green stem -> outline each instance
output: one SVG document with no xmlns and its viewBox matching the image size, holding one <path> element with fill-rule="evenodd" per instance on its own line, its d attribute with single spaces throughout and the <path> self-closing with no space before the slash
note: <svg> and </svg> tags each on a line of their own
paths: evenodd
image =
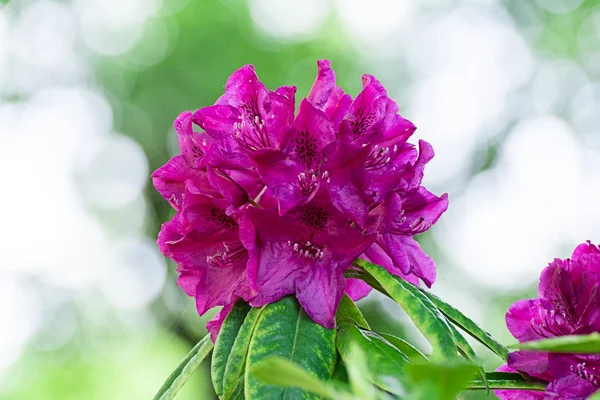
<svg viewBox="0 0 600 400">
<path fill-rule="evenodd" d="M 479 380 L 474 380 L 476 381 L 471 381 L 465 390 L 487 390 L 488 388 L 494 390 L 521 390 L 544 391 L 546 388 L 546 383 L 542 382 L 523 381 L 505 380 L 488 380 L 486 385 L 483 381 Z"/>
</svg>

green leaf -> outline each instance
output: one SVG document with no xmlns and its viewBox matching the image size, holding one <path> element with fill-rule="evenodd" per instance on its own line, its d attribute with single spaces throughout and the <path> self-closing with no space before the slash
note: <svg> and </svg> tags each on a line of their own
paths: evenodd
<svg viewBox="0 0 600 400">
<path fill-rule="evenodd" d="M 343 322 L 350 322 L 355 324 L 361 327 L 367 329 L 371 329 L 368 323 L 354 302 L 350 298 L 347 294 L 344 294 L 340 302 L 336 315 L 336 322 L 339 324 Z"/>
<path fill-rule="evenodd" d="M 509 372 L 486 372 L 486 378 L 492 380 L 510 380 L 523 381 L 527 381 L 527 379 L 523 376 L 517 373 Z"/>
<path fill-rule="evenodd" d="M 258 319 L 254 333 L 251 339 L 246 362 L 246 371 L 252 370 L 253 366 L 263 359 L 269 356 L 279 356 L 296 363 L 321 380 L 330 380 L 336 362 L 335 339 L 335 330 L 326 329 L 312 321 L 299 305 L 295 298 L 288 296 L 276 302 L 266 306 Z M 273 400 L 294 399 L 301 398 L 306 399 L 319 398 L 298 388 L 284 388 L 271 386 L 261 383 L 249 374 L 245 374 L 245 393 L 247 397 L 256 400 L 266 399 Z"/>
<path fill-rule="evenodd" d="M 438 297 L 427 291 L 421 289 L 422 293 L 430 299 L 435 305 L 451 322 L 459 327 L 468 334 L 485 346 L 504 360 L 506 360 L 508 356 L 508 352 L 507 348 L 486 331 L 479 327 L 476 323 L 456 309 Z"/>
<path fill-rule="evenodd" d="M 413 400 L 454 400 L 457 394 L 465 388 L 477 371 L 477 366 L 456 360 L 436 364 L 430 363 L 411 364 L 406 368 L 406 372 L 413 385 L 409 393 L 408 399 Z"/>
<path fill-rule="evenodd" d="M 459 353 L 468 361 L 474 364 L 478 364 L 478 374 L 480 375 L 481 379 L 484 384 L 488 381 L 484 370 L 480 363 L 476 354 L 468 342 L 458 330 L 454 326 L 450 325 Z"/>
<path fill-rule="evenodd" d="M 476 354 L 466 339 L 462 335 L 454 326 L 450 326 L 456 344 L 460 353 L 468 360 L 476 361 L 477 357 Z"/>
<path fill-rule="evenodd" d="M 600 334 L 596 332 L 586 335 L 572 335 L 522 343 L 517 347 L 523 350 L 538 351 L 560 353 L 576 353 L 585 354 L 600 353 Z"/>
<path fill-rule="evenodd" d="M 426 362 L 430 360 L 415 347 L 406 341 L 391 334 L 379 333 L 379 335 L 390 343 L 413 362 Z"/>
<path fill-rule="evenodd" d="M 167 379 L 154 397 L 155 400 L 169 400 L 174 398 L 177 393 L 190 377 L 196 369 L 213 348 L 213 344 L 210 338 L 210 335 L 208 335 L 198 342 Z"/>
<path fill-rule="evenodd" d="M 342 359 L 340 355 L 338 354 L 333 374 L 332 375 L 332 379 L 341 382 L 346 383 L 350 382 L 348 380 L 348 373 L 345 364 Z"/>
<path fill-rule="evenodd" d="M 504 390 L 521 390 L 544 391 L 546 387 L 546 383 L 542 382 L 534 381 L 505 380 L 489 379 L 488 377 L 487 382 L 479 380 L 470 381 L 464 390 L 495 390 L 499 389 Z"/>
<path fill-rule="evenodd" d="M 539 381 L 534 378 L 530 378 L 534 380 L 527 380 L 521 375 L 517 373 L 503 372 L 487 372 L 485 381 L 481 380 L 474 380 L 470 382 L 466 389 L 467 390 L 478 390 L 501 389 L 532 390 L 536 390 L 541 391 L 545 390 L 546 382 Z"/>
<path fill-rule="evenodd" d="M 390 274 L 387 270 L 382 267 L 363 260 L 359 260 L 355 263 L 370 274 L 383 289 L 383 293 L 388 295 L 401 306 L 417 327 L 433 347 L 432 358 L 436 358 L 448 360 L 453 359 L 457 357 L 457 348 L 450 328 L 446 320 L 434 304 L 415 286 L 401 279 Z"/>
<path fill-rule="evenodd" d="M 366 357 L 366 365 L 365 372 L 368 380 L 377 386 L 387 391 L 398 395 L 402 394 L 402 389 L 400 383 L 403 378 L 403 371 L 406 365 L 410 363 L 410 360 L 394 346 L 382 337 L 375 333 L 361 329 L 352 324 L 345 324 L 339 329 L 336 342 L 338 350 L 347 367 L 350 378 L 352 383 L 352 377 L 350 369 L 353 359 L 353 346 L 357 345 Z"/>
<path fill-rule="evenodd" d="M 223 382 L 225 371 L 235 340 L 246 317 L 251 306 L 241 300 L 236 303 L 227 316 L 223 323 L 216 341 L 211 361 L 211 376 L 215 392 L 220 399 L 224 393 L 224 387 Z"/>
<path fill-rule="evenodd" d="M 245 367 L 245 363 L 251 339 L 256 327 L 257 322 L 265 307 L 259 308 L 252 308 L 248 313 L 236 336 L 228 358 L 223 377 L 223 400 L 231 399 L 236 388 L 238 380 L 244 375 Z"/>
<path fill-rule="evenodd" d="M 244 391 L 244 376 L 241 376 L 236 383 L 234 389 L 231 393 L 229 399 L 232 400 L 245 400 Z"/>
<path fill-rule="evenodd" d="M 368 380 L 369 373 L 367 357 L 360 347 L 358 343 L 350 343 L 349 353 L 345 354 L 348 361 L 347 366 L 350 384 L 353 394 L 363 400 L 373 400 L 377 399 L 377 391 L 373 385 Z"/>
<path fill-rule="evenodd" d="M 350 393 L 342 391 L 330 382 L 325 382 L 319 379 L 302 368 L 295 363 L 281 357 L 275 356 L 269 356 L 256 363 L 251 369 L 250 374 L 255 378 L 267 384 L 275 386 L 292 387 L 299 388 L 326 398 L 335 400 L 342 399 L 348 399 L 352 397 Z"/>
</svg>

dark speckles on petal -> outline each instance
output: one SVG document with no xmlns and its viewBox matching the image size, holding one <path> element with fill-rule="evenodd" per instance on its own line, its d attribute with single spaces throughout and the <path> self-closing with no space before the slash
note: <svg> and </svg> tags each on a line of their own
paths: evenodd
<svg viewBox="0 0 600 400">
<path fill-rule="evenodd" d="M 238 225 L 236 221 L 230 216 L 226 215 L 225 211 L 214 206 L 209 208 L 206 218 L 207 221 L 213 224 L 217 225 L 223 229 L 227 230 L 234 231 L 238 229 Z"/>
<path fill-rule="evenodd" d="M 356 119 L 352 122 L 352 131 L 355 139 L 359 138 L 362 135 L 369 130 L 375 121 L 376 116 L 373 113 L 365 111 L 365 108 L 360 108 L 357 112 L 355 116 Z"/>
<path fill-rule="evenodd" d="M 309 132 L 303 131 L 298 133 L 294 140 L 294 150 L 297 160 L 303 165 L 306 170 L 319 163 L 322 156 L 322 152 L 319 143 Z"/>
</svg>

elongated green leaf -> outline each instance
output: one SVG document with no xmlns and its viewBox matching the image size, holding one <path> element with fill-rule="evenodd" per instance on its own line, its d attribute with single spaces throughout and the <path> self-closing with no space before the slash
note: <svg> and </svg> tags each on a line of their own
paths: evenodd
<svg viewBox="0 0 600 400">
<path fill-rule="evenodd" d="M 350 343 L 349 354 L 345 355 L 348 360 L 347 368 L 349 376 L 350 384 L 353 394 L 362 400 L 375 400 L 379 397 L 377 391 L 368 379 L 369 374 L 367 358 L 365 354 L 358 343 Z"/>
<path fill-rule="evenodd" d="M 544 390 L 547 383 L 539 381 L 534 378 L 530 378 L 533 380 L 528 380 L 518 373 L 502 372 L 485 372 L 486 380 L 474 380 L 469 383 L 466 390 L 475 390 L 496 389 L 536 390 Z M 486 384 L 489 386 L 486 388 Z"/>
<path fill-rule="evenodd" d="M 389 342 L 377 334 L 372 332 L 361 329 L 352 324 L 345 324 L 339 329 L 336 342 L 338 351 L 349 369 L 353 356 L 352 349 L 356 344 L 365 355 L 367 367 L 364 372 L 367 374 L 367 379 L 377 386 L 389 392 L 400 395 L 403 391 L 401 385 L 405 366 L 410 363 L 410 360 Z"/>
<path fill-rule="evenodd" d="M 493 371 L 495 372 L 486 372 L 486 378 L 492 380 L 508 380 L 523 381 L 527 381 L 527 379 L 523 376 L 517 373 L 509 372 L 497 372 Z"/>
<path fill-rule="evenodd" d="M 298 365 L 286 359 L 276 356 L 270 356 L 260 361 L 252 367 L 250 374 L 260 381 L 270 385 L 288 387 L 294 387 L 302 389 L 326 398 L 336 400 L 349 399 L 353 396 L 347 391 L 343 391 L 332 383 L 322 381 L 302 368 Z"/>
<path fill-rule="evenodd" d="M 481 380 L 474 380 L 469 382 L 465 389 L 466 390 L 490 390 L 503 389 L 510 390 L 512 389 L 517 390 L 521 390 L 544 391 L 546 387 L 546 383 L 534 381 L 514 380 L 505 380 L 489 379 L 489 376 L 486 383 Z"/>
<path fill-rule="evenodd" d="M 427 357 L 416 348 L 409 343 L 402 339 L 390 334 L 379 333 L 380 336 L 389 342 L 413 362 L 424 362 L 429 361 Z"/>
<path fill-rule="evenodd" d="M 223 380 L 226 367 L 234 342 L 250 308 L 248 304 L 240 300 L 233 307 L 224 321 L 222 325 L 218 336 L 215 345 L 211 361 L 211 376 L 216 395 L 220 398 L 224 395 Z"/>
<path fill-rule="evenodd" d="M 354 302 L 350 298 L 348 295 L 344 294 L 340 302 L 336 315 L 336 320 L 338 324 L 345 322 L 351 322 L 361 327 L 367 329 L 371 329 L 368 323 Z"/>
<path fill-rule="evenodd" d="M 563 353 L 579 353 L 583 354 L 600 353 L 600 334 L 596 332 L 588 335 L 577 335 L 565 336 L 535 341 L 526 342 L 519 345 L 519 348 L 523 350 Z"/>
<path fill-rule="evenodd" d="M 459 351 L 463 357 L 469 359 L 476 360 L 477 358 L 476 354 L 468 342 L 457 329 L 453 326 L 451 326 L 451 330 Z"/>
<path fill-rule="evenodd" d="M 265 307 L 260 308 L 252 308 L 248 313 L 236 336 L 228 357 L 223 376 L 223 399 L 227 400 L 231 399 L 237 385 L 238 380 L 244 375 L 245 369 L 245 363 L 252 336 L 256 327 L 257 322 Z"/>
<path fill-rule="evenodd" d="M 478 365 L 478 373 L 484 383 L 488 381 L 484 370 L 480 363 L 476 354 L 468 342 L 458 330 L 454 326 L 450 325 L 454 338 L 456 344 L 459 352 L 466 360 Z"/>
<path fill-rule="evenodd" d="M 479 327 L 476 323 L 456 309 L 438 297 L 427 291 L 420 289 L 449 320 L 500 357 L 504 360 L 506 360 L 508 356 L 508 352 L 507 348 L 486 331 Z"/>
<path fill-rule="evenodd" d="M 322 327 L 311 320 L 299 305 L 295 298 L 289 296 L 266 306 L 258 319 L 254 333 L 251 339 L 246 362 L 246 371 L 252 370 L 253 366 L 263 359 L 269 356 L 279 356 L 296 363 L 321 380 L 330 380 L 336 360 L 335 341 L 335 330 L 330 330 Z M 295 399 L 299 398 L 306 399 L 319 398 L 298 388 L 284 388 L 267 385 L 258 381 L 249 374 L 245 374 L 245 397 L 255 400 L 267 399 L 272 400 Z"/>
<path fill-rule="evenodd" d="M 420 291 L 413 285 L 390 274 L 387 270 L 380 266 L 359 259 L 356 264 L 370 274 L 381 286 L 385 293 L 400 305 L 420 331 L 430 343 L 433 348 L 432 358 L 446 359 L 447 360 L 457 358 L 457 348 L 450 328 L 446 320 L 434 304 Z"/>
<path fill-rule="evenodd" d="M 199 341 L 167 379 L 154 397 L 155 400 L 169 400 L 174 398 L 177 393 L 190 377 L 192 374 L 210 352 L 213 348 L 213 344 L 210 338 L 210 335 L 206 335 L 203 339 Z"/>
</svg>

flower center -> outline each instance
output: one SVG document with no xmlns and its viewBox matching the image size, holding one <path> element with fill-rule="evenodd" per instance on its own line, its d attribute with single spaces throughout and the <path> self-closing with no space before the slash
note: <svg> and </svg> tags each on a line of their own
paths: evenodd
<svg viewBox="0 0 600 400">
<path fill-rule="evenodd" d="M 241 121 L 234 124 L 234 134 L 241 148 L 248 152 L 253 152 L 259 149 L 271 147 L 270 141 L 264 120 L 262 119 L 258 110 L 258 106 L 257 99 L 253 96 L 251 96 L 249 102 L 240 106 L 242 113 Z"/>
<path fill-rule="evenodd" d="M 253 152 L 259 149 L 270 147 L 270 140 L 269 140 L 264 121 L 256 114 L 252 119 L 248 116 L 244 115 L 241 121 L 234 124 L 234 134 L 241 148 L 248 152 Z"/>
<path fill-rule="evenodd" d="M 382 168 L 386 166 L 391 160 L 398 150 L 398 146 L 394 145 L 390 151 L 390 147 L 381 147 L 381 148 L 377 145 L 375 145 L 365 163 L 365 170 L 377 170 Z"/>
<path fill-rule="evenodd" d="M 586 365 L 586 362 L 582 362 L 570 366 L 571 371 L 577 374 L 577 376 L 589 382 L 596 387 L 599 387 L 599 380 L 600 376 L 597 370 L 597 367 L 590 367 Z"/>
<path fill-rule="evenodd" d="M 240 242 L 224 242 L 223 244 L 224 250 L 219 250 L 213 255 L 207 257 L 207 261 L 208 265 L 212 267 L 216 267 L 227 268 L 241 260 L 247 256 L 247 251 Z"/>
<path fill-rule="evenodd" d="M 540 323 L 536 323 L 533 317 L 530 323 L 534 332 L 544 337 L 550 337 L 570 335 L 574 329 L 574 322 L 570 314 L 566 312 L 565 308 L 556 298 L 552 303 L 552 308 L 548 309 L 544 308 L 542 304 L 538 303 L 538 314 L 541 321 Z"/>
<path fill-rule="evenodd" d="M 208 213 L 206 216 L 206 220 L 224 230 L 236 231 L 238 227 L 237 222 L 231 217 L 226 214 L 224 210 L 219 208 L 215 206 L 211 206 L 208 211 Z"/>
<path fill-rule="evenodd" d="M 396 226 L 390 230 L 391 233 L 400 234 L 413 233 L 417 230 L 422 229 L 425 219 L 423 216 L 412 216 L 410 221 L 405 214 L 405 210 L 401 210 L 399 214 L 395 218 L 394 222 Z"/>
<path fill-rule="evenodd" d="M 298 176 L 298 182 L 304 196 L 306 196 L 313 192 L 317 185 L 318 181 L 317 175 L 312 169 L 307 172 L 301 172 Z"/>
<path fill-rule="evenodd" d="M 293 152 L 298 163 L 303 166 L 304 171 L 298 174 L 297 180 L 303 196 L 308 196 L 316 190 L 322 165 L 324 161 L 323 152 L 318 141 L 308 131 L 300 131 L 293 140 Z M 329 182 L 329 174 L 326 170 L 321 177 Z"/>
<path fill-rule="evenodd" d="M 315 232 L 319 231 L 325 228 L 328 221 L 331 216 L 331 212 L 322 207 L 316 206 L 310 206 L 305 209 L 302 215 L 301 220 L 305 225 L 309 227 Z"/>
<path fill-rule="evenodd" d="M 322 261 L 324 257 L 324 250 L 321 248 L 308 241 L 303 244 L 298 242 L 294 242 L 288 241 L 288 246 L 292 248 L 292 252 L 308 260 L 314 259 L 318 262 Z"/>
</svg>

